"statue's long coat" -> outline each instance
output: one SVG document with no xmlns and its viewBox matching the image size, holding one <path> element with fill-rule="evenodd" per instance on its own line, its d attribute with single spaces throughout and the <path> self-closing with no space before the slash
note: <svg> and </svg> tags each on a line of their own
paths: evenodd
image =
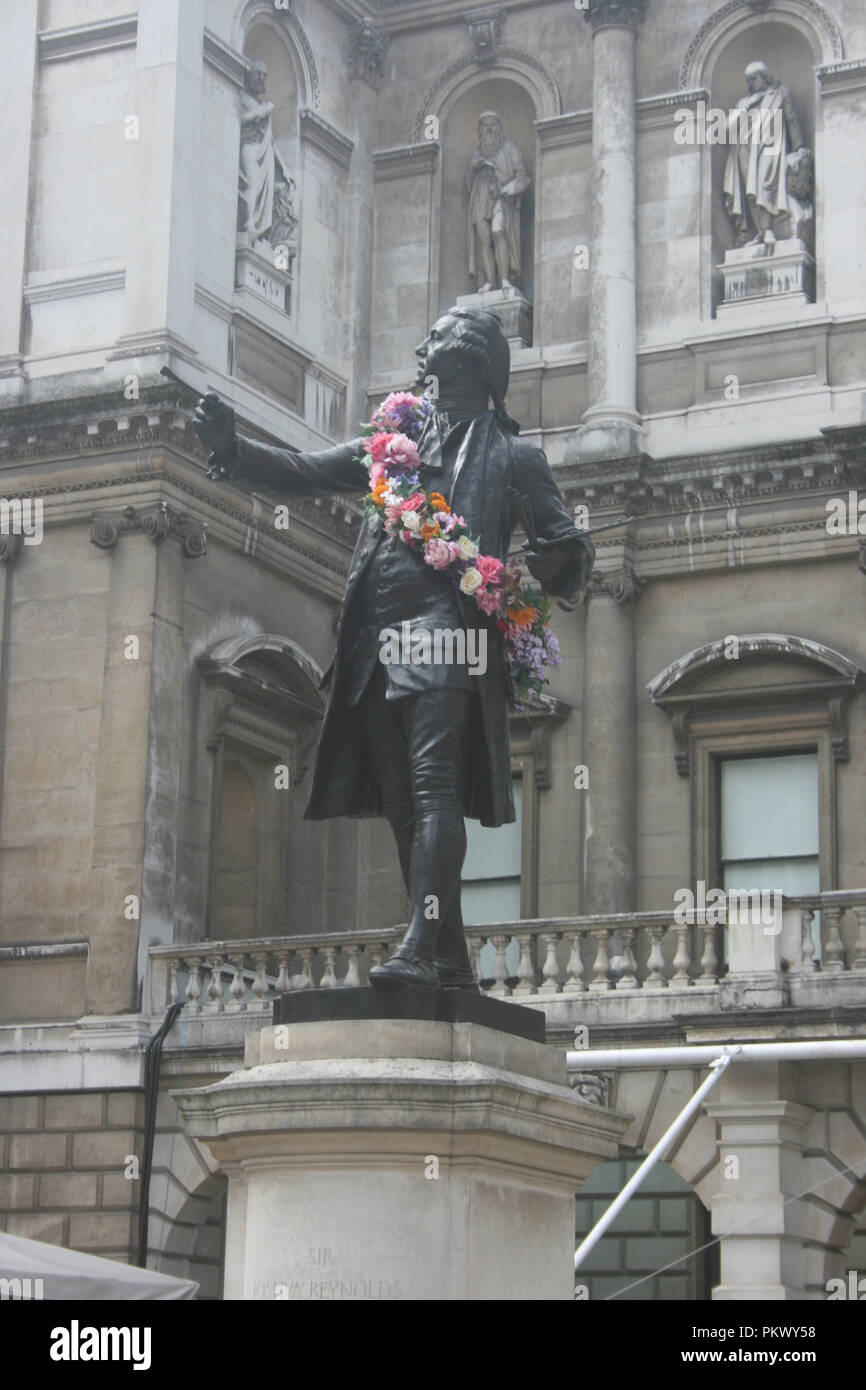
<svg viewBox="0 0 866 1390">
<path fill-rule="evenodd" d="M 477 539 L 482 553 L 506 559 L 515 518 L 509 487 L 529 499 L 538 536 L 558 543 L 559 571 L 548 591 L 565 596 L 575 595 L 587 582 L 594 558 L 592 543 L 575 528 L 542 451 L 502 431 L 493 410 L 474 419 L 461 444 L 453 473 L 449 501 Z M 383 808 L 362 735 L 357 707 L 351 707 L 350 675 L 345 655 L 353 620 L 353 600 L 378 539 L 381 520 L 377 514 L 362 523 L 351 561 L 341 611 L 336 655 L 321 684 L 329 689 L 311 791 L 304 817 L 310 819 L 383 815 Z M 473 720 L 466 814 L 492 828 L 514 820 L 509 743 L 507 682 L 500 633 L 488 619 L 488 655 L 486 672 L 477 678 L 478 694 L 472 702 Z M 361 452 L 361 441 L 313 454 L 300 453 L 240 438 L 238 476 L 289 498 L 369 492 L 369 473 L 354 457 Z M 461 597 L 467 625 L 477 626 L 482 615 L 474 601 Z"/>
</svg>

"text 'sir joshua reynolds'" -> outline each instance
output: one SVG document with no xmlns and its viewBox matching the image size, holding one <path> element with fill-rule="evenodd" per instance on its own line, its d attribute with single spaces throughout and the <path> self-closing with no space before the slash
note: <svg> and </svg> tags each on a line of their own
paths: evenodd
<svg viewBox="0 0 866 1390">
<path fill-rule="evenodd" d="M 466 844 L 464 815 L 493 828 L 514 820 L 508 729 L 508 684 L 501 627 L 471 596 L 482 576 L 465 572 L 459 584 L 447 566 L 449 542 L 438 540 L 427 560 L 405 540 L 413 535 L 407 519 L 405 535 L 388 533 L 388 519 L 369 507 L 350 564 L 334 659 L 322 682 L 328 693 L 306 818 L 385 815 L 392 826 L 410 904 L 409 926 L 397 953 L 370 974 L 371 982 L 475 989 L 460 908 L 460 879 Z M 496 314 L 485 308 L 456 308 L 441 316 L 417 351 L 419 384 L 435 376 L 440 394 L 427 410 L 417 444 L 419 486 L 437 509 L 466 525 L 473 551 L 492 573 L 506 564 L 514 520 L 521 517 L 535 533 L 526 565 L 546 593 L 573 600 L 587 584 L 594 557 L 593 545 L 573 524 L 542 451 L 516 437 L 519 428 L 504 409 L 510 369 L 509 347 Z M 227 476 L 290 499 L 371 491 L 370 473 L 362 461 L 364 439 L 313 454 L 258 443 L 236 432 L 233 411 L 211 394 L 199 403 L 195 428 L 211 451 L 211 477 Z M 405 622 L 413 633 L 483 629 L 487 658 L 483 665 L 385 663 L 380 648 L 380 633 L 402 629 Z"/>
</svg>

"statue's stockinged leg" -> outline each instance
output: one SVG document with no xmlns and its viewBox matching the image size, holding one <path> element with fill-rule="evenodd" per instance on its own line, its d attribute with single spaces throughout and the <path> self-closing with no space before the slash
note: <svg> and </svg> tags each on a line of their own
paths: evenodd
<svg viewBox="0 0 866 1390">
<path fill-rule="evenodd" d="M 444 688 L 392 702 L 371 701 L 366 710 L 366 727 L 371 740 L 386 813 L 393 829 L 410 902 L 410 915 L 405 939 L 389 961 L 370 972 L 371 983 L 379 985 L 402 984 L 473 986 L 459 906 L 460 878 L 466 846 L 462 796 L 462 768 L 454 747 L 461 748 L 471 696 L 463 691 Z M 442 963 L 445 979 L 439 976 L 438 963 Z"/>
</svg>

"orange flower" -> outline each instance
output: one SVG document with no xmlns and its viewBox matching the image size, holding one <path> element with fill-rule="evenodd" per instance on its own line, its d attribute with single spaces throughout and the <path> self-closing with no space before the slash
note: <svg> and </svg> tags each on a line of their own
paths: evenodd
<svg viewBox="0 0 866 1390">
<path fill-rule="evenodd" d="M 519 627 L 525 627 L 531 625 L 535 616 L 535 610 L 528 605 L 518 609 L 512 606 L 507 609 L 507 617 Z"/>
<path fill-rule="evenodd" d="M 428 495 L 428 501 L 435 511 L 449 511 L 449 505 L 443 495 L 437 492 L 433 492 Z"/>
<path fill-rule="evenodd" d="M 383 478 L 376 483 L 371 494 L 373 499 L 376 504 L 381 504 L 384 499 L 384 494 L 387 488 L 387 481 Z"/>
<path fill-rule="evenodd" d="M 430 524 L 428 523 L 421 526 L 420 534 L 424 540 L 429 540 L 438 537 L 440 534 L 438 524 Z"/>
</svg>

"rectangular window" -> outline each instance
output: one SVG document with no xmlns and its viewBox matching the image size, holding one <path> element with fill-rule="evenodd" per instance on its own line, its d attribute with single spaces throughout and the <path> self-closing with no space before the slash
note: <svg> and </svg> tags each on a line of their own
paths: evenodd
<svg viewBox="0 0 866 1390">
<path fill-rule="evenodd" d="M 521 896 L 522 780 L 515 778 L 513 784 L 516 821 L 497 829 L 483 828 L 477 820 L 467 820 L 467 851 L 462 874 L 462 906 L 464 921 L 467 925 L 480 925 L 491 922 L 520 920 Z"/>
<path fill-rule="evenodd" d="M 720 767 L 720 829 L 721 887 L 726 891 L 777 890 L 789 896 L 819 894 L 820 890 L 819 833 L 819 790 L 817 753 L 722 759 Z M 817 945 L 820 939 L 817 918 L 813 928 Z"/>
</svg>

